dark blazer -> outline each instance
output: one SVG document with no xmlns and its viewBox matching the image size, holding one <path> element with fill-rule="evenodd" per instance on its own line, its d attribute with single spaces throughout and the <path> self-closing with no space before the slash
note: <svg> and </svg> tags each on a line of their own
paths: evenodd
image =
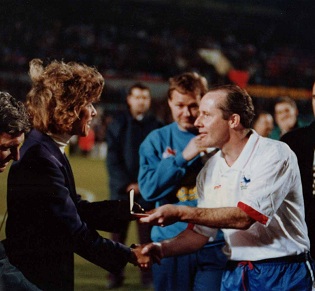
<svg viewBox="0 0 315 291">
<path fill-rule="evenodd" d="M 309 235 L 311 242 L 311 253 L 314 259 L 315 257 L 315 197 L 313 194 L 313 183 L 314 179 L 313 174 L 313 163 L 315 144 L 315 120 L 310 125 L 305 127 L 294 130 L 289 132 L 282 137 L 281 140 L 289 145 L 290 147 L 295 153 L 297 157 L 301 176 L 305 208 L 305 218 L 308 228 Z"/>
<path fill-rule="evenodd" d="M 139 151 L 140 145 L 149 133 L 154 130 L 163 126 L 163 123 L 154 116 L 150 114 L 145 115 L 143 119 L 139 121 L 133 118 L 129 111 L 124 111 L 117 114 L 109 125 L 106 134 L 106 138 L 108 146 L 108 151 L 106 160 L 110 181 L 110 185 L 111 199 L 129 199 L 126 190 L 127 186 L 132 183 L 137 183 L 139 168 Z M 144 209 L 148 210 L 153 208 L 154 204 L 146 201 L 138 194 L 135 199 Z"/>
<path fill-rule="evenodd" d="M 120 244 L 101 237 L 96 230 L 112 231 L 119 227 L 120 222 L 126 223 L 129 218 L 129 207 L 128 203 L 117 201 L 107 201 L 90 203 L 81 199 L 76 192 L 73 175 L 66 156 L 62 154 L 55 142 L 48 136 L 36 130 L 32 130 L 21 148 L 21 156 L 19 161 L 13 163 L 9 171 L 7 200 L 8 208 L 8 218 L 6 226 L 6 235 L 5 246 L 10 262 L 20 269 L 28 279 L 42 289 L 47 290 L 74 290 L 74 252 L 95 264 L 111 272 L 116 272 L 125 266 L 130 256 L 130 249 Z"/>
</svg>

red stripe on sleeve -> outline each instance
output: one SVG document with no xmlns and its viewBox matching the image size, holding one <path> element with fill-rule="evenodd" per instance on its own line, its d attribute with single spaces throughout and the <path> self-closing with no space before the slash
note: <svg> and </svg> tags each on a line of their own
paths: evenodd
<svg viewBox="0 0 315 291">
<path fill-rule="evenodd" d="M 188 223 L 187 229 L 193 230 L 193 229 L 195 225 L 196 224 L 190 223 Z"/>
<path fill-rule="evenodd" d="M 266 225 L 267 221 L 268 221 L 268 217 L 260 213 L 251 207 L 247 205 L 242 202 L 238 202 L 237 207 L 239 207 L 241 209 L 252 218 L 257 221 L 265 225 Z"/>
</svg>

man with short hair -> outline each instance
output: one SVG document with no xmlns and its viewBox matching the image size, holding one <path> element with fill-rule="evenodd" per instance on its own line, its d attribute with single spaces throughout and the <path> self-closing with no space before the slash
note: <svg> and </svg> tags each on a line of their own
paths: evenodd
<svg viewBox="0 0 315 291">
<path fill-rule="evenodd" d="M 156 207 L 166 204 L 196 206 L 198 198 L 196 186 L 196 178 L 208 157 L 205 147 L 200 146 L 198 134 L 198 130 L 194 124 L 198 116 L 200 99 L 208 91 L 208 84 L 204 77 L 194 72 L 188 72 L 173 77 L 169 79 L 168 102 L 174 122 L 150 133 L 141 145 L 140 150 L 140 160 L 139 183 L 142 195 L 147 201 L 155 202 Z M 212 290 L 219 290 L 221 281 L 222 272 L 226 262 L 226 257 L 221 250 L 224 245 L 223 234 L 219 233 L 214 239 L 209 241 L 202 250 L 182 256 L 173 256 L 166 259 L 159 265 L 153 265 L 153 271 L 154 287 L 155 291 L 174 290 L 206 290 L 209 284 Z M 188 227 L 187 223 L 179 222 L 166 227 L 154 226 L 151 232 L 151 237 L 154 242 L 172 238 Z M 213 149 L 209 152 L 209 156 L 217 150 Z"/>
<path fill-rule="evenodd" d="M 197 180 L 199 200 L 198 207 L 167 205 L 158 208 L 149 216 L 140 220 L 144 222 L 166 225 L 179 221 L 191 222 L 191 227 L 172 239 L 144 247 L 143 254 L 149 252 L 156 259 L 194 251 L 200 248 L 210 239 L 215 237 L 218 229 L 222 229 L 226 242 L 225 252 L 229 259 L 222 278 L 221 291 L 240 290 L 311 290 L 314 278 L 309 253 L 309 240 L 304 215 L 303 197 L 300 176 L 296 156 L 286 144 L 260 136 L 250 128 L 254 114 L 252 100 L 246 91 L 234 85 L 225 85 L 210 90 L 202 99 L 200 105 L 200 114 L 195 123 L 199 130 L 198 141 L 199 145 L 205 147 L 215 147 L 221 149 L 207 163 L 200 173 Z"/>
<path fill-rule="evenodd" d="M 253 129 L 260 135 L 264 137 L 269 137 L 269 136 L 273 129 L 274 125 L 274 121 L 272 116 L 269 112 L 265 111 L 261 111 L 257 113 L 253 122 Z"/>
<path fill-rule="evenodd" d="M 11 160 L 18 160 L 20 155 L 19 153 L 19 149 L 24 140 L 24 135 L 29 131 L 30 127 L 27 114 L 24 105 L 20 102 L 16 101 L 8 92 L 0 92 L 0 173 L 4 172 L 4 171 Z M 19 270 L 10 263 L 5 253 L 5 249 L 0 242 L 0 290 L 12 290 L 16 291 L 29 290 L 39 290 L 36 286 L 29 282 Z"/>
<path fill-rule="evenodd" d="M 142 206 L 145 210 L 151 210 L 155 205 L 145 201 L 141 196 L 137 180 L 139 169 L 139 149 L 140 145 L 145 138 L 151 131 L 164 125 L 150 112 L 151 100 L 152 102 L 150 88 L 142 83 L 134 83 L 128 90 L 126 100 L 128 109 L 117 114 L 109 125 L 107 130 L 106 137 L 108 148 L 106 162 L 109 174 L 110 188 L 110 196 L 112 200 L 129 200 L 129 191 L 133 189 L 135 196 L 135 201 Z M 139 243 L 146 243 L 150 242 L 150 232 L 151 228 L 148 225 L 137 223 L 139 239 Z M 107 287 L 111 289 L 119 287 L 123 284 L 124 278 L 124 273 L 122 271 L 115 274 L 109 274 L 109 282 Z M 112 240 L 125 244 L 127 237 L 129 222 L 126 222 L 119 232 L 112 234 Z M 141 271 L 141 282 L 144 287 L 149 287 L 152 283 L 152 275 L 150 271 Z"/>
</svg>

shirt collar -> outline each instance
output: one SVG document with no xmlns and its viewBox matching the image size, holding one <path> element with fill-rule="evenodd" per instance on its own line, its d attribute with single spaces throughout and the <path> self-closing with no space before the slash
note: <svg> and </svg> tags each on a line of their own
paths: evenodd
<svg viewBox="0 0 315 291">
<path fill-rule="evenodd" d="M 253 153 L 256 148 L 258 141 L 260 137 L 259 136 L 254 129 L 250 131 L 252 132 L 246 144 L 241 153 L 237 159 L 231 167 L 233 169 L 241 171 L 246 165 L 250 159 Z"/>
<path fill-rule="evenodd" d="M 63 155 L 65 152 L 65 148 L 69 143 L 71 136 L 72 135 L 64 134 L 57 134 L 47 133 L 54 141 L 57 145 L 62 153 Z"/>
</svg>

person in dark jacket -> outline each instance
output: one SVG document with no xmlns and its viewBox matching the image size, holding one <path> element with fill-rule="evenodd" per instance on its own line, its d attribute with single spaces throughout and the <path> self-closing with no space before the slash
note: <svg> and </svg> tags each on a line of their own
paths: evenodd
<svg viewBox="0 0 315 291">
<path fill-rule="evenodd" d="M 144 201 L 140 193 L 137 179 L 139 170 L 139 149 L 140 145 L 145 138 L 151 131 L 164 125 L 150 112 L 151 99 L 150 88 L 141 83 L 135 83 L 129 88 L 126 101 L 128 106 L 128 110 L 118 113 L 109 124 L 106 135 L 108 150 L 106 162 L 110 181 L 110 191 L 111 199 L 115 200 L 119 199 L 124 200 L 128 200 L 129 196 L 129 191 L 133 188 L 135 196 L 135 201 L 142 206 L 145 210 L 149 210 L 153 208 L 155 204 Z M 150 232 L 151 228 L 149 225 L 137 223 L 140 244 L 150 242 Z M 108 288 L 110 289 L 119 287 L 123 284 L 124 276 L 123 272 L 109 274 Z M 127 235 L 129 223 L 128 220 L 119 233 L 113 233 L 112 238 L 113 240 L 121 243 L 125 243 Z M 145 286 L 150 285 L 152 280 L 152 276 L 150 271 L 141 271 L 141 283 Z"/>
<path fill-rule="evenodd" d="M 25 108 L 22 102 L 18 101 L 6 92 L 0 92 L 0 173 L 4 172 L 6 168 L 11 160 L 18 160 L 20 155 L 19 149 L 25 138 L 25 134 L 30 130 L 30 126 Z M 3 244 L 0 241 L 0 290 L 5 291 L 15 290 L 16 291 L 33 291 L 40 290 L 35 285 L 31 284 L 19 270 L 8 261 Z"/>
<path fill-rule="evenodd" d="M 28 279 L 42 289 L 47 290 L 74 290 L 74 253 L 111 272 L 117 272 L 129 262 L 135 264 L 146 263 L 149 259 L 141 255 L 138 248 L 132 249 L 123 245 L 100 236 L 96 230 L 117 231 L 121 225 L 130 219 L 129 204 L 118 201 L 104 201 L 91 203 L 84 200 L 77 194 L 73 175 L 70 164 L 64 152 L 66 146 L 73 135 L 84 136 L 88 134 L 93 119 L 97 113 L 92 103 L 99 100 L 104 84 L 104 79 L 96 69 L 73 62 L 68 63 L 53 61 L 45 66 L 41 60 L 35 59 L 30 62 L 30 69 L 29 73 L 32 81 L 32 87 L 27 96 L 27 107 L 33 127 L 21 149 L 21 155 L 20 160 L 13 163 L 8 176 L 8 191 L 7 195 L 8 215 L 6 227 L 6 242 L 5 246 L 11 263 L 21 270 Z"/>
<path fill-rule="evenodd" d="M 281 139 L 281 141 L 286 142 L 295 153 L 298 159 L 298 162 L 301 175 L 303 191 L 305 210 L 305 218 L 307 225 L 308 229 L 308 233 L 310 240 L 310 252 L 312 257 L 315 258 L 315 216 L 314 214 L 315 206 L 315 140 L 315 120 L 310 125 L 291 131 L 284 135 Z M 312 102 L 313 112 L 315 116 L 315 82 L 312 89 Z"/>
</svg>

